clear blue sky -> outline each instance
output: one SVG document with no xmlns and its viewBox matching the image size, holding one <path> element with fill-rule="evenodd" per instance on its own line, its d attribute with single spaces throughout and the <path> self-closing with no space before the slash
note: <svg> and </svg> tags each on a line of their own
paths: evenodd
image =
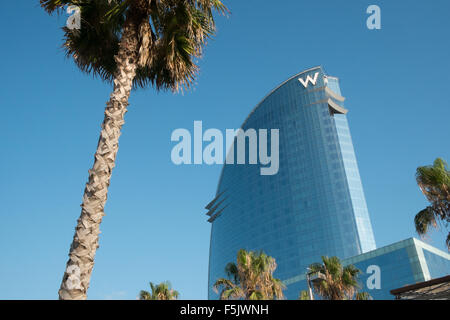
<svg viewBox="0 0 450 320">
<path fill-rule="evenodd" d="M 449 96 L 450 68 L 449 20 L 450 4 L 448 0 L 421 1 L 339 0 L 302 1 L 284 0 L 276 1 L 228 0 L 232 16 L 218 19 L 218 37 L 208 46 L 195 89 L 183 95 L 156 93 L 151 89 L 132 93 L 111 186 L 89 294 L 92 299 L 118 298 L 135 299 L 139 290 L 147 287 L 148 281 L 170 280 L 184 299 L 206 299 L 210 224 L 206 222 L 204 206 L 214 197 L 221 166 L 176 166 L 170 161 L 171 133 L 176 128 L 192 129 L 194 120 L 202 120 L 204 128 L 238 128 L 252 108 L 274 87 L 295 73 L 316 65 L 323 65 L 329 74 L 340 77 L 356 153 L 377 243 L 381 246 L 414 236 L 413 216 L 428 204 L 416 185 L 414 174 L 417 166 L 429 164 L 438 156 L 450 160 Z M 79 72 L 72 61 L 66 59 L 60 47 L 65 16 L 48 16 L 39 8 L 38 0 L 3 1 L 0 16 L 1 50 L 0 69 L 1 115 L 0 138 L 0 299 L 55 299 L 63 273 L 89 168 L 92 164 L 105 105 L 111 90 L 110 86 Z M 366 28 L 366 7 L 377 3 L 382 9 L 382 30 L 372 32 Z M 444 250 L 444 232 L 436 232 L 428 242 Z"/>
</svg>

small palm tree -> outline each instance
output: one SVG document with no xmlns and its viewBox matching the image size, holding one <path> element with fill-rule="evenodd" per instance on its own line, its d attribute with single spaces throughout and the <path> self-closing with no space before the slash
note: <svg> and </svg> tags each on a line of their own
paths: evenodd
<svg viewBox="0 0 450 320">
<path fill-rule="evenodd" d="M 298 300 L 311 300 L 309 296 L 308 291 L 304 290 L 303 289 L 300 293 Z"/>
<path fill-rule="evenodd" d="M 372 300 L 372 298 L 369 293 L 365 292 L 358 292 L 355 297 L 355 300 Z"/>
<path fill-rule="evenodd" d="M 419 235 L 423 236 L 428 232 L 430 227 L 438 228 L 438 221 L 443 223 L 447 229 L 450 221 L 450 172 L 448 169 L 447 163 L 441 158 L 437 158 L 432 166 L 424 166 L 417 168 L 416 177 L 417 182 L 422 192 L 426 197 L 430 203 L 430 205 L 416 214 L 414 221 L 416 230 Z M 447 236 L 446 244 L 450 252 L 450 231 Z"/>
<path fill-rule="evenodd" d="M 223 300 L 233 299 L 256 300 L 271 300 L 284 298 L 283 291 L 286 287 L 280 280 L 273 277 L 273 274 L 277 266 L 274 258 L 267 255 L 262 252 L 247 251 L 241 248 L 237 255 L 237 263 L 229 263 L 224 270 L 229 278 L 221 278 L 216 281 L 213 288 L 217 294 L 221 288 L 220 299 Z"/>
<path fill-rule="evenodd" d="M 143 290 L 140 291 L 139 298 L 141 300 L 175 300 L 179 297 L 179 292 L 175 290 L 173 290 L 169 281 L 166 281 L 156 285 L 151 282 L 150 283 L 151 292 L 150 292 Z"/>
<path fill-rule="evenodd" d="M 113 91 L 107 104 L 93 165 L 85 189 L 79 217 L 59 293 L 59 299 L 86 299 L 96 252 L 99 240 L 100 226 L 103 217 L 112 171 L 115 165 L 119 138 L 127 109 L 131 88 L 144 88 L 152 86 L 157 90 L 169 90 L 176 91 L 189 87 L 195 79 L 199 69 L 196 63 L 197 58 L 201 57 L 203 48 L 215 32 L 213 10 L 224 14 L 227 10 L 220 0 L 40 0 L 40 4 L 48 13 L 61 12 L 67 6 L 76 6 L 79 10 L 81 23 L 78 29 L 64 27 L 64 40 L 63 47 L 68 57 L 72 57 L 76 65 L 83 71 L 97 76 L 103 80 L 113 84 Z"/>
<path fill-rule="evenodd" d="M 323 256 L 322 259 L 322 263 L 315 263 L 310 265 L 309 269 L 311 274 L 321 274 L 321 280 L 313 282 L 313 288 L 316 294 L 320 296 L 322 299 L 329 300 L 351 300 L 359 298 L 367 298 L 366 300 L 370 297 L 368 293 L 358 293 L 359 285 L 357 279 L 361 271 L 351 264 L 343 267 L 338 257 L 331 257 L 331 258 Z"/>
</svg>

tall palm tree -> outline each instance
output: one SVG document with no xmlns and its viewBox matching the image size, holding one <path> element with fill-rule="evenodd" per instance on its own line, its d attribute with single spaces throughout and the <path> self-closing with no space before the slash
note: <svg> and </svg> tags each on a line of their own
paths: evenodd
<svg viewBox="0 0 450 320">
<path fill-rule="evenodd" d="M 213 11 L 226 14 L 227 10 L 220 0 L 40 0 L 41 6 L 49 13 L 62 12 L 65 6 L 74 5 L 80 9 L 81 25 L 79 29 L 71 29 L 64 27 L 64 40 L 63 47 L 68 57 L 72 57 L 76 65 L 83 71 L 94 75 L 113 84 L 113 91 L 107 103 L 104 118 L 92 169 L 90 171 L 81 206 L 81 214 L 77 224 L 59 294 L 59 299 L 86 299 L 99 238 L 99 227 L 103 217 L 111 175 L 118 149 L 118 142 L 127 109 L 130 92 L 132 88 L 153 86 L 157 90 L 169 90 L 176 91 L 189 87 L 199 71 L 195 62 L 201 55 L 208 38 L 215 34 Z"/>
<path fill-rule="evenodd" d="M 228 278 L 221 278 L 216 281 L 213 288 L 217 293 L 221 288 L 220 299 L 223 300 L 233 299 L 256 300 L 267 300 L 280 299 L 284 298 L 282 290 L 286 287 L 280 280 L 273 277 L 273 273 L 277 266 L 274 258 L 267 255 L 262 252 L 247 251 L 241 248 L 237 255 L 237 263 L 228 263 L 225 269 Z"/>
<path fill-rule="evenodd" d="M 430 227 L 436 228 L 438 226 L 438 222 L 442 222 L 447 229 L 450 221 L 450 172 L 448 169 L 447 163 L 441 158 L 437 158 L 432 166 L 424 166 L 417 168 L 416 177 L 417 182 L 422 192 L 426 197 L 430 203 L 430 205 L 416 214 L 414 221 L 416 230 L 419 235 L 423 236 L 428 232 Z M 446 244 L 450 252 L 450 231 L 447 236 Z"/>
<path fill-rule="evenodd" d="M 151 292 L 150 292 L 143 290 L 140 291 L 139 298 L 141 300 L 175 300 L 179 297 L 179 292 L 175 290 L 173 290 L 169 281 L 166 281 L 156 285 L 151 282 L 150 281 Z"/>
<path fill-rule="evenodd" d="M 358 293 L 359 285 L 357 279 L 361 271 L 351 264 L 343 267 L 338 257 L 330 257 L 322 256 L 322 263 L 312 263 L 309 268 L 311 274 L 322 274 L 322 279 L 318 281 L 314 281 L 312 286 L 316 294 L 318 294 L 322 299 L 329 300 L 351 300 L 356 299 L 367 300 L 370 296 L 366 293 Z"/>
</svg>

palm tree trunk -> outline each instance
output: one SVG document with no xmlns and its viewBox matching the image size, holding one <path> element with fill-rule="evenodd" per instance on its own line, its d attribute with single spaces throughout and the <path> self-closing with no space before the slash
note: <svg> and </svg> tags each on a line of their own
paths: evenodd
<svg viewBox="0 0 450 320">
<path fill-rule="evenodd" d="M 138 41 L 137 26 L 134 19 L 129 16 L 125 23 L 118 53 L 115 58 L 117 65 L 114 83 L 114 90 L 106 107 L 104 119 L 97 148 L 93 167 L 89 172 L 89 178 L 84 193 L 81 214 L 76 227 L 74 237 L 70 249 L 69 258 L 59 291 L 59 299 L 64 300 L 75 300 L 86 299 L 93 267 L 95 254 L 98 247 L 100 224 L 104 215 L 104 207 L 106 203 L 109 184 L 118 149 L 118 142 L 128 104 L 128 100 L 136 72 L 137 64 Z"/>
</svg>

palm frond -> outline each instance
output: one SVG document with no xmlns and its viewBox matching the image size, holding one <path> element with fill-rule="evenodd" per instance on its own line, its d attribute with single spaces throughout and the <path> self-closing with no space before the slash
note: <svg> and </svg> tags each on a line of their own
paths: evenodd
<svg viewBox="0 0 450 320">
<path fill-rule="evenodd" d="M 355 300 L 372 300 L 373 298 L 371 296 L 368 292 L 358 292 L 355 297 Z"/>
<path fill-rule="evenodd" d="M 298 301 L 299 300 L 310 300 L 310 297 L 308 291 L 304 290 L 302 290 L 299 295 Z"/>
<path fill-rule="evenodd" d="M 55 12 L 60 13 L 63 11 L 65 6 L 72 5 L 77 5 L 78 1 L 70 0 L 40 0 L 40 4 L 43 9 L 48 13 L 51 14 Z"/>
<path fill-rule="evenodd" d="M 437 225 L 435 218 L 435 216 L 431 207 L 427 207 L 419 212 L 415 217 L 414 220 L 416 231 L 419 235 L 423 235 L 427 233 L 429 229 L 429 227 L 436 227 Z"/>
<path fill-rule="evenodd" d="M 243 289 L 237 286 L 236 286 L 229 289 L 223 291 L 220 298 L 221 300 L 236 299 L 243 298 L 244 296 Z"/>
<path fill-rule="evenodd" d="M 139 299 L 142 300 L 153 300 L 152 297 L 152 296 L 148 291 L 142 290 L 141 290 L 139 294 Z"/>
</svg>

